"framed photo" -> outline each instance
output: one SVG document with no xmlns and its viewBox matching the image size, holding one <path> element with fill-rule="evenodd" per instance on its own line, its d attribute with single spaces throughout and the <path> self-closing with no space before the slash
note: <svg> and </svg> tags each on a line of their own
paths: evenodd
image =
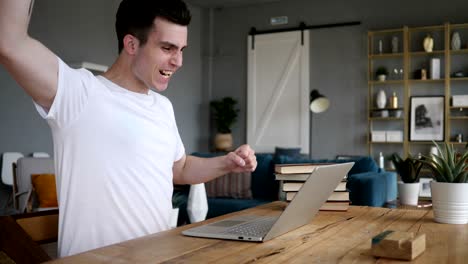
<svg viewBox="0 0 468 264">
<path fill-rule="evenodd" d="M 431 194 L 430 183 L 432 180 L 432 178 L 420 178 L 420 193 L 419 197 L 422 198 L 431 198 Z"/>
<path fill-rule="evenodd" d="M 410 124 L 409 137 L 410 141 L 444 141 L 444 120 L 445 100 L 444 96 L 414 96 L 410 98 Z"/>
</svg>

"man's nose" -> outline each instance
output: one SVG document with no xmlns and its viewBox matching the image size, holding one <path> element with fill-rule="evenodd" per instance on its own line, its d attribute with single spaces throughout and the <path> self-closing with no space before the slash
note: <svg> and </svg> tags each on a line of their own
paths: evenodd
<svg viewBox="0 0 468 264">
<path fill-rule="evenodd" d="M 183 62 L 183 56 L 182 52 L 178 52 L 172 56 L 171 61 L 172 64 L 178 67 L 181 67 Z"/>
</svg>

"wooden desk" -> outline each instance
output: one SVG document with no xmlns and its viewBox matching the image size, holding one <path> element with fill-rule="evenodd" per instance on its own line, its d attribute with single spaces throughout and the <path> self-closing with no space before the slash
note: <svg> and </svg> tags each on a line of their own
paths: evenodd
<svg viewBox="0 0 468 264">
<path fill-rule="evenodd" d="M 441 224 L 434 222 L 431 210 L 409 210 L 352 206 L 347 212 L 320 212 L 311 223 L 264 243 L 244 242 L 186 237 L 181 235 L 181 231 L 200 223 L 183 227 L 94 250 L 77 255 L 57 260 L 57 263 L 221 263 L 354 263 L 402 263 L 397 261 L 375 258 L 369 254 L 371 243 L 371 238 L 385 230 L 407 231 L 426 234 L 426 251 L 411 263 L 467 263 L 468 257 L 468 225 L 453 225 Z M 244 214 L 273 215 L 277 214 L 286 206 L 282 201 L 269 204 L 231 214 L 230 215 Z M 226 215 L 205 221 L 210 222 L 230 216 Z"/>
</svg>

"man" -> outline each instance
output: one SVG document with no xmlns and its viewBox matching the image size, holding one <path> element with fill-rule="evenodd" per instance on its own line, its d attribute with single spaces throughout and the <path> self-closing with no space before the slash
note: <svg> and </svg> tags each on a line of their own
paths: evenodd
<svg viewBox="0 0 468 264">
<path fill-rule="evenodd" d="M 171 103 L 167 98 L 150 90 L 165 91 L 171 77 L 182 65 L 182 53 L 187 44 L 187 26 L 190 21 L 190 12 L 181 0 L 162 1 L 154 0 L 123 0 L 117 12 L 116 24 L 119 46 L 119 56 L 109 70 L 101 76 L 96 77 L 86 70 L 73 70 L 39 42 L 28 36 L 27 30 L 33 3 L 29 0 L 0 0 L 0 61 L 21 86 L 33 99 L 39 112 L 48 122 L 53 136 L 60 215 L 59 220 L 59 256 L 65 256 L 168 229 L 169 216 L 172 206 L 171 202 L 173 183 L 186 184 L 205 182 L 228 172 L 253 171 L 257 165 L 253 150 L 247 144 L 224 156 L 211 159 L 203 159 L 185 155 L 185 151 L 178 132 Z"/>
</svg>

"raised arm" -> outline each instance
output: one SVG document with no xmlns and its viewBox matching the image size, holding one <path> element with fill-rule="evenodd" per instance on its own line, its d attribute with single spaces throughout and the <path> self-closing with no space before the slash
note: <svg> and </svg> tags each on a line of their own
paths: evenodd
<svg viewBox="0 0 468 264">
<path fill-rule="evenodd" d="M 7 70 L 24 90 L 33 98 L 33 100 L 45 108 L 50 108 L 56 93 L 58 78 L 58 62 L 56 56 L 52 52 L 39 42 L 29 36 L 27 32 L 34 0 L 0 0 L 0 62 Z"/>
</svg>

